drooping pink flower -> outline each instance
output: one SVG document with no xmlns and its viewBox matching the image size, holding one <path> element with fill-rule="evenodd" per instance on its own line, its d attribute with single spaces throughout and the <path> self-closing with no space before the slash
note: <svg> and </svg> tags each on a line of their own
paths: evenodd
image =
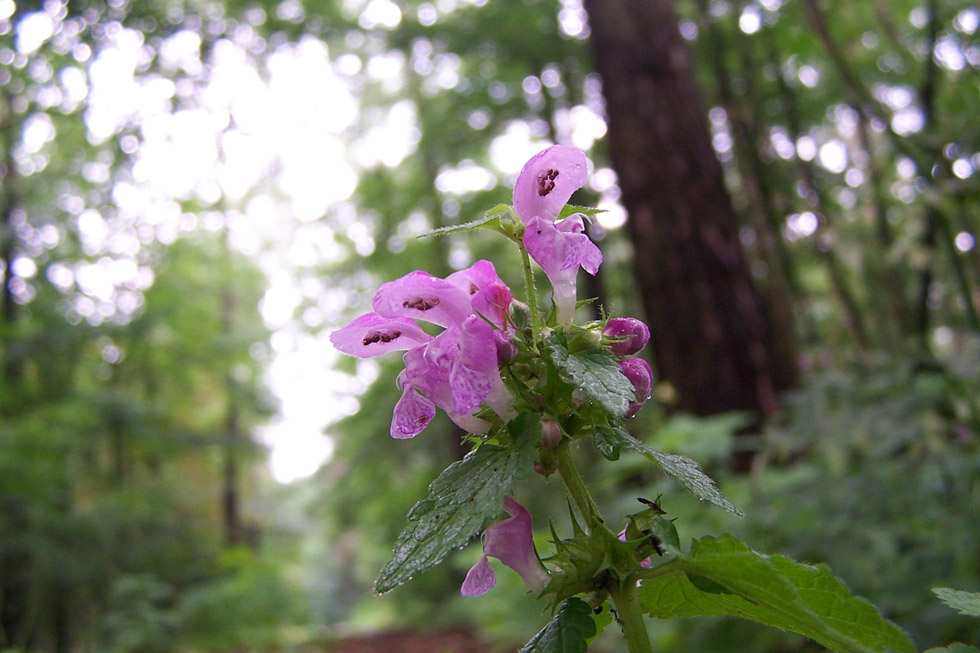
<svg viewBox="0 0 980 653">
<path fill-rule="evenodd" d="M 653 382 L 653 372 L 649 364 L 643 358 L 631 358 L 618 362 L 622 372 L 634 387 L 635 395 L 635 400 L 631 402 L 624 416 L 627 419 L 633 417 L 651 395 Z"/>
<path fill-rule="evenodd" d="M 467 597 L 480 596 L 491 589 L 497 581 L 488 560 L 488 556 L 496 558 L 519 574 L 531 591 L 539 593 L 546 587 L 550 579 L 548 572 L 539 561 L 533 543 L 531 514 L 511 497 L 505 497 L 503 508 L 511 517 L 487 527 L 483 535 L 483 554 L 480 559 L 467 574 L 461 588 L 461 594 Z"/>
<path fill-rule="evenodd" d="M 645 347 L 650 338 L 649 328 L 643 321 L 629 317 L 609 319 L 602 331 L 603 335 L 613 338 L 624 338 L 610 343 L 607 348 L 615 355 L 621 357 L 635 354 Z"/>
</svg>

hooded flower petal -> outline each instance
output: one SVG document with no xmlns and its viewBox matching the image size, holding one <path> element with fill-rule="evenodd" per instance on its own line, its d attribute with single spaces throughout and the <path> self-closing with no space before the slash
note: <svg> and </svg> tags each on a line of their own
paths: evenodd
<svg viewBox="0 0 980 653">
<path fill-rule="evenodd" d="M 465 597 L 474 597 L 483 595 L 495 586 L 496 582 L 496 578 L 487 556 L 483 555 L 475 565 L 470 569 L 465 578 L 460 591 L 461 595 Z"/>
<path fill-rule="evenodd" d="M 374 296 L 373 307 L 376 313 L 382 316 L 393 318 L 397 317 L 418 319 L 445 327 L 460 324 L 472 311 L 469 296 L 457 287 L 424 271 L 416 270 L 396 280 L 383 284 Z"/>
<path fill-rule="evenodd" d="M 533 156 L 525 165 L 516 180 L 513 193 L 513 206 L 518 216 L 525 225 L 532 219 L 536 217 L 551 221 L 555 220 L 573 193 L 584 185 L 588 175 L 587 160 L 583 152 L 574 147 L 562 145 L 554 145 Z"/>
<path fill-rule="evenodd" d="M 363 358 L 371 357 L 398 350 L 406 350 L 426 343 L 432 339 L 411 320 L 403 318 L 386 318 L 374 313 L 368 313 L 357 318 L 347 326 L 330 334 L 331 343 L 341 352 Z"/>
</svg>

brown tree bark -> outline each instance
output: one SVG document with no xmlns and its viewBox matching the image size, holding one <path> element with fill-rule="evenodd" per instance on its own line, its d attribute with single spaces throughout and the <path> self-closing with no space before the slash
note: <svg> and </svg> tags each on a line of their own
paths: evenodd
<svg viewBox="0 0 980 653">
<path fill-rule="evenodd" d="M 635 248 L 635 271 L 652 332 L 652 347 L 658 373 L 677 389 L 680 410 L 705 415 L 738 409 L 765 415 L 777 409 L 777 392 L 791 384 L 795 370 L 790 356 L 775 356 L 773 326 L 753 283 L 739 240 L 739 225 L 723 179 L 722 169 L 712 147 L 703 104 L 694 78 L 689 50 L 678 32 L 678 20 L 671 0 L 584 0 L 590 22 L 595 63 L 602 78 L 608 123 L 608 146 L 629 218 L 627 226 Z"/>
</svg>

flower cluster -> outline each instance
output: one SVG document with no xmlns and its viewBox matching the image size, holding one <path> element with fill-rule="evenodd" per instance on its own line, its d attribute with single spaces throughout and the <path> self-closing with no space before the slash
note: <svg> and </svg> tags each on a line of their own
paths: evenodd
<svg viewBox="0 0 980 653">
<path fill-rule="evenodd" d="M 510 394 L 502 382 L 498 369 L 498 349 L 506 351 L 509 340 L 507 333 L 512 293 L 497 275 L 492 263 L 483 260 L 442 280 L 423 271 L 414 271 L 397 280 L 383 284 L 373 298 L 373 312 L 360 316 L 347 326 L 330 334 L 331 343 L 341 352 L 364 358 L 399 350 L 404 351 L 405 368 L 398 377 L 402 395 L 394 409 L 390 432 L 395 439 L 413 438 L 426 427 L 440 406 L 461 427 L 473 433 L 484 433 L 490 425 L 475 416 L 484 402 L 506 420 L 514 417 Z M 445 327 L 435 338 L 422 330 L 415 319 Z"/>
<path fill-rule="evenodd" d="M 532 318 L 533 328 L 518 331 L 511 310 L 514 297 L 489 261 L 482 260 L 443 279 L 419 270 L 382 285 L 373 297 L 372 310 L 329 336 L 339 351 L 362 358 L 403 350 L 404 369 L 397 377 L 402 394 L 393 411 L 390 431 L 392 438 L 411 438 L 424 430 L 440 407 L 467 432 L 496 437 L 488 407 L 505 423 L 516 417 L 518 409 L 540 412 L 549 400 L 543 396 L 527 399 L 542 383 L 541 339 L 556 331 L 588 333 L 589 347 L 603 346 L 616 357 L 623 374 L 633 385 L 635 395 L 624 417 L 632 417 L 651 394 L 653 375 L 649 365 L 636 355 L 651 337 L 645 323 L 633 318 L 614 318 L 582 328 L 573 327 L 576 304 L 576 279 L 579 268 L 596 275 L 603 255 L 585 232 L 586 214 L 563 211 L 572 194 L 584 185 L 587 177 L 587 159 L 577 148 L 555 145 L 532 157 L 519 174 L 513 192 L 513 230 L 504 233 L 521 243 L 529 256 L 538 263 L 551 282 L 555 317 L 543 331 Z M 492 589 L 496 580 L 488 558 L 493 556 L 517 572 L 533 592 L 541 594 L 551 579 L 533 547 L 530 512 L 509 496 L 502 507 L 511 517 L 487 527 L 483 535 L 483 555 L 466 576 L 460 592 L 465 596 L 478 596 Z M 539 468 L 546 474 L 555 471 L 553 452 L 565 438 L 558 421 L 542 414 Z M 443 328 L 436 336 L 421 328 L 419 321 Z M 515 361 L 505 378 L 501 376 L 501 366 Z"/>
</svg>

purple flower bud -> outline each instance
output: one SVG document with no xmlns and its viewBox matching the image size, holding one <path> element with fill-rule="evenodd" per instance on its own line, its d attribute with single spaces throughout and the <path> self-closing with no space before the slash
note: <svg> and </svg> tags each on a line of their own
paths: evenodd
<svg viewBox="0 0 980 653">
<path fill-rule="evenodd" d="M 539 561 L 533 544 L 531 515 L 527 510 L 510 497 L 505 497 L 503 508 L 511 517 L 488 527 L 483 534 L 483 555 L 473 568 L 468 572 L 461 588 L 461 595 L 468 597 L 479 596 L 487 592 L 495 585 L 496 579 L 487 559 L 488 556 L 495 557 L 519 574 L 530 589 L 539 594 L 547 585 L 550 579 L 548 572 Z"/>
<path fill-rule="evenodd" d="M 653 373 L 649 364 L 643 358 L 631 358 L 619 362 L 623 373 L 633 386 L 635 393 L 635 400 L 630 404 L 624 417 L 628 419 L 634 416 L 651 395 L 653 382 Z"/>
<path fill-rule="evenodd" d="M 498 365 L 503 365 L 512 362 L 517 356 L 519 352 L 517 345 L 511 339 L 509 334 L 505 331 L 495 330 L 493 334 L 497 352 L 497 359 Z"/>
<path fill-rule="evenodd" d="M 609 350 L 615 355 L 621 357 L 632 355 L 644 348 L 650 339 L 649 328 L 642 320 L 626 317 L 624 318 L 613 318 L 608 321 L 603 329 L 603 335 L 613 338 L 626 338 L 623 340 L 619 340 L 609 343 Z"/>
</svg>

